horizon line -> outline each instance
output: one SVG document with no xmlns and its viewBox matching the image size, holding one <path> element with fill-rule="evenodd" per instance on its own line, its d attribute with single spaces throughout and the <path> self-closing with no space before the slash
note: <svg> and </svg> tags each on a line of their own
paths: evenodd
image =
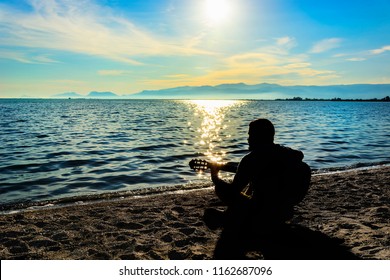
<svg viewBox="0 0 390 280">
<path fill-rule="evenodd" d="M 127 93 L 119 94 L 112 91 L 104 91 L 92 90 L 88 92 L 90 93 L 85 94 L 81 94 L 77 92 L 73 91 L 66 92 L 54 94 L 52 95 L 57 95 L 69 93 L 75 93 L 80 95 L 87 96 L 93 92 L 100 93 L 112 93 L 118 96 L 131 95 L 137 94 L 141 93 L 145 91 L 159 91 L 171 89 L 182 88 L 187 88 L 191 87 L 195 88 L 200 87 L 217 87 L 223 85 L 244 85 L 248 86 L 263 85 L 267 84 L 270 85 L 275 85 L 283 87 L 321 87 L 342 86 L 365 85 L 390 85 L 390 83 L 363 83 L 341 84 L 318 85 L 313 84 L 307 85 L 300 84 L 290 85 L 284 85 L 276 83 L 262 82 L 263 83 L 250 84 L 242 82 L 239 82 L 235 83 L 225 83 L 213 85 L 205 84 L 206 85 L 193 86 L 187 85 L 183 86 L 171 87 L 156 89 L 144 89 L 140 91 L 132 93 Z"/>
</svg>

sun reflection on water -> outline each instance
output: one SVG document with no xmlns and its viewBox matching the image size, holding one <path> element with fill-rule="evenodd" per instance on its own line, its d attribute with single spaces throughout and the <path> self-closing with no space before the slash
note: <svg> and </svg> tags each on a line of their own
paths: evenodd
<svg viewBox="0 0 390 280">
<path fill-rule="evenodd" d="M 222 137 L 222 131 L 226 132 L 227 131 L 230 120 L 225 120 L 226 113 L 235 107 L 241 105 L 246 101 L 232 100 L 190 100 L 186 102 L 195 110 L 195 117 L 198 117 L 201 121 L 200 125 L 195 128 L 193 123 L 189 122 L 188 125 L 193 127 L 197 131 L 198 135 L 197 139 L 195 140 L 195 144 L 200 151 L 202 151 L 208 160 L 218 162 L 222 161 L 226 154 L 226 150 L 223 149 L 220 144 L 225 140 Z M 223 137 L 228 138 L 231 136 L 227 133 L 223 133 Z"/>
</svg>

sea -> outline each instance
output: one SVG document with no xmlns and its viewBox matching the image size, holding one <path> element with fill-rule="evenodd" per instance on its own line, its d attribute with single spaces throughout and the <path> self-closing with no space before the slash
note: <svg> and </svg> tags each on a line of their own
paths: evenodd
<svg viewBox="0 0 390 280">
<path fill-rule="evenodd" d="M 0 99 L 0 209 L 6 209 L 58 202 L 73 202 L 110 197 L 121 197 L 126 194 L 189 189 L 210 184 L 208 172 L 199 173 L 190 169 L 188 164 L 191 159 L 198 158 L 222 162 L 238 161 L 248 152 L 247 135 L 249 122 L 258 118 L 267 118 L 274 123 L 276 131 L 275 142 L 302 151 L 305 155 L 304 159 L 316 174 L 333 171 L 390 164 L 390 102 L 298 101 L 218 100 L 111 100 L 69 99 Z M 223 174 L 228 180 L 232 174 Z"/>
</svg>

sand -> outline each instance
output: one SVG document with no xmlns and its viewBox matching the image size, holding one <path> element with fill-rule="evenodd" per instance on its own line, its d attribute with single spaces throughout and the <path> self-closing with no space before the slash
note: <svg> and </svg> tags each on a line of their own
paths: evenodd
<svg viewBox="0 0 390 280">
<path fill-rule="evenodd" d="M 221 230 L 213 231 L 207 228 L 202 221 L 203 210 L 207 207 L 214 206 L 220 207 L 211 187 L 199 190 L 135 197 L 127 197 L 119 200 L 81 204 L 63 207 L 34 210 L 0 215 L 0 259 L 7 259 L 152 259 L 211 259 L 215 245 Z M 390 260 L 390 166 L 384 166 L 379 168 L 356 170 L 324 175 L 314 175 L 309 193 L 303 202 L 297 206 L 292 224 L 329 238 L 351 254 L 350 258 Z M 323 258 L 341 259 L 340 254 L 326 255 L 324 247 L 317 243 L 307 245 L 318 254 L 298 256 L 305 259 L 319 259 Z M 295 244 L 295 249 L 288 248 L 289 254 L 285 255 L 281 254 L 279 258 L 294 259 L 303 244 Z M 248 258 L 263 258 L 262 252 L 254 252 L 248 255 Z"/>
</svg>

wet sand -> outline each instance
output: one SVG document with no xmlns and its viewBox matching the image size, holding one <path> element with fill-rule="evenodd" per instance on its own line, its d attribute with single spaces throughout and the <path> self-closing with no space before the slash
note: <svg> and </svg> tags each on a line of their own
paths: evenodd
<svg viewBox="0 0 390 280">
<path fill-rule="evenodd" d="M 207 207 L 214 206 L 220 207 L 211 187 L 199 190 L 134 197 L 128 197 L 118 200 L 75 205 L 57 208 L 43 209 L 0 215 L 0 259 L 143 259 L 211 259 L 214 247 L 220 231 L 209 230 L 202 221 L 203 210 Z M 371 169 L 355 170 L 331 174 L 313 176 L 310 191 L 305 199 L 297 208 L 292 223 L 322 237 L 314 244 L 321 245 L 324 236 L 338 244 L 356 258 L 390 260 L 390 166 Z M 318 254 L 299 256 L 306 259 L 332 258 L 339 260 L 341 255 L 325 256 L 324 248 L 328 246 L 307 245 Z M 294 258 L 295 251 L 299 251 L 303 244 L 295 244 L 295 249 L 286 248 L 290 253 L 285 258 Z M 247 258 L 263 258 L 262 252 L 253 252 Z"/>
</svg>

